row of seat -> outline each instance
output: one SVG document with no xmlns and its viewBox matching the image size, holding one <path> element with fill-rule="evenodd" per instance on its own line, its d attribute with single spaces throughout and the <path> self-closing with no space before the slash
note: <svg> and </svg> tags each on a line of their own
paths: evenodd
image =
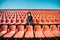
<svg viewBox="0 0 60 40">
<path fill-rule="evenodd" d="M 49 11 L 45 10 L 40 11 L 42 10 L 32 10 L 30 11 L 33 17 L 45 17 L 45 16 L 49 18 L 50 17 L 56 17 L 54 18 L 58 17 L 59 18 L 60 17 L 59 13 L 60 12 L 56 10 L 56 11 L 51 10 L 53 11 L 49 10 L 51 11 L 47 10 Z M 28 10 L 16 10 L 18 11 L 12 10 L 14 11 L 8 10 L 0 10 L 1 12 L 0 13 L 0 17 L 2 15 L 3 16 L 4 15 L 8 17 L 15 16 L 13 17 L 17 16 L 21 16 L 19 17 L 23 16 L 25 16 L 23 17 L 27 16 Z M 58 16 L 57 17 L 57 15 L 58 15 Z"/>
<path fill-rule="evenodd" d="M 5 12 L 6 13 L 10 12 L 8 13 L 22 13 L 30 11 L 34 14 L 38 13 L 39 15 L 39 13 L 43 14 L 41 13 L 45 14 L 49 13 L 50 14 L 56 13 L 54 14 L 59 13 L 60 10 L 0 10 L 2 14 L 3 13 Z"/>
<path fill-rule="evenodd" d="M 36 18 L 38 19 L 33 18 L 32 21 L 33 24 L 60 24 L 60 19 L 59 18 L 55 19 L 51 18 L 53 19 L 47 18 L 48 19 L 44 18 Z M 15 19 L 0 19 L 0 24 L 26 24 L 26 19 L 22 18 L 23 19 L 17 18 Z"/>
<path fill-rule="evenodd" d="M 37 15 L 33 16 L 35 15 L 31 16 L 36 19 L 39 18 L 54 18 L 55 19 L 60 18 L 60 16 L 54 16 L 56 15 L 49 16 L 51 15 L 46 15 L 42 16 L 44 15 L 35 16 Z M 19 16 L 7 16 L 4 15 L 0 16 L 0 19 L 4 18 L 7 19 L 19 18 L 22 19 L 23 18 L 27 18 L 27 14 L 25 17 L 25 15 L 21 16 L 17 15 Z"/>
<path fill-rule="evenodd" d="M 2 16 L 0 17 L 0 24 L 15 24 L 16 22 L 17 24 L 25 24 L 26 23 L 26 18 L 27 18 L 27 16 L 24 17 L 24 15 L 23 16 L 19 17 L 19 14 L 21 14 L 21 13 L 15 13 L 15 14 L 13 13 L 13 14 L 11 14 L 12 15 L 14 14 L 15 16 L 9 16 L 10 14 L 7 16 L 7 14 L 2 13 Z M 40 17 L 37 17 L 38 16 L 34 17 L 34 16 L 32 16 L 33 17 L 33 20 L 32 20 L 34 24 L 59 24 L 60 23 L 59 19 L 60 20 L 60 17 L 58 17 L 56 16 L 56 18 L 54 18 L 54 16 L 51 17 L 51 18 L 49 17 L 50 15 L 45 17 L 45 15 L 43 16 L 42 15 Z M 43 20 L 44 22 L 40 21 Z M 24 13 L 24 14 L 27 14 L 27 13 Z M 6 16 L 3 16 L 3 15 L 6 15 Z M 19 20 L 17 21 L 17 20 Z M 55 22 L 53 23 L 53 22 Z M 38 15 L 38 14 L 37 14 Z M 17 16 L 18 15 L 18 16 Z M 9 16 L 9 17 L 8 17 Z"/>
<path fill-rule="evenodd" d="M 27 25 L 25 30 L 24 28 L 24 25 L 18 25 L 17 29 L 15 25 L 10 25 L 8 29 L 8 25 L 2 25 L 2 27 L 0 29 L 0 37 L 7 38 L 46 38 L 44 37 L 49 38 L 51 38 L 60 37 L 60 25 L 57 25 L 57 28 L 56 25 L 50 25 L 50 28 L 48 25 L 44 25 L 41 27 L 40 25 L 36 25 L 35 24 L 34 29 L 33 31 L 33 26 L 31 25 Z"/>
</svg>

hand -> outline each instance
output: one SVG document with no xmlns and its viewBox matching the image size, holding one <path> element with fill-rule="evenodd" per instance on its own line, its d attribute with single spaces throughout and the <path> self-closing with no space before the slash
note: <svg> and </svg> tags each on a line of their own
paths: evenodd
<svg viewBox="0 0 60 40">
<path fill-rule="evenodd" d="M 29 24 L 30 26 L 30 21 Z"/>
</svg>

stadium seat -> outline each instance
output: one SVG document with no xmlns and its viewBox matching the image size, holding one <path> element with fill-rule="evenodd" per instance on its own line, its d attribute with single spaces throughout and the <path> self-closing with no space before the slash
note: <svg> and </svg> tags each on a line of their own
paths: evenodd
<svg viewBox="0 0 60 40">
<path fill-rule="evenodd" d="M 3 25 L 0 29 L 1 29 L 0 33 L 0 37 L 7 33 L 8 27 L 7 25 Z"/>
<path fill-rule="evenodd" d="M 49 18 L 46 18 L 46 24 L 51 24 L 51 22 Z"/>
<path fill-rule="evenodd" d="M 23 38 L 24 34 L 24 26 L 23 25 L 19 25 L 18 27 L 18 31 L 16 33 L 13 38 Z"/>
<path fill-rule="evenodd" d="M 5 18 L 2 18 L 1 21 L 2 24 L 5 24 L 6 20 Z"/>
<path fill-rule="evenodd" d="M 20 24 L 21 23 L 21 19 L 16 19 L 16 23 L 14 24 Z"/>
<path fill-rule="evenodd" d="M 35 24 L 37 24 L 35 17 L 33 20 L 32 18 L 32 23 Z"/>
<path fill-rule="evenodd" d="M 43 33 L 40 25 L 35 25 L 34 28 L 35 37 L 38 38 L 44 38 L 45 37 Z"/>
<path fill-rule="evenodd" d="M 51 33 L 48 25 L 43 25 L 43 32 L 47 39 L 48 38 L 52 38 L 56 36 Z"/>
<path fill-rule="evenodd" d="M 41 19 L 39 17 L 37 20 L 37 24 L 42 24 Z"/>
<path fill-rule="evenodd" d="M 16 20 L 17 19 L 11 19 L 11 23 L 9 24 L 15 24 Z"/>
<path fill-rule="evenodd" d="M 21 24 L 25 24 L 26 23 L 26 19 L 21 18 L 23 19 L 21 19 Z"/>
<path fill-rule="evenodd" d="M 9 32 L 4 35 L 3 37 L 6 38 L 10 38 L 14 35 L 16 30 L 16 26 L 15 25 L 11 25 L 9 28 Z"/>
<path fill-rule="evenodd" d="M 53 33 L 56 37 L 60 37 L 60 34 L 56 26 L 57 25 L 51 25 L 50 27 L 51 33 Z"/>
<path fill-rule="evenodd" d="M 26 27 L 25 36 L 23 37 L 28 38 L 34 38 L 33 30 L 33 26 L 31 25 L 27 25 Z"/>
<path fill-rule="evenodd" d="M 31 38 L 31 40 L 35 39 L 36 40 L 37 39 L 38 40 L 42 39 L 43 40 L 47 39 L 50 40 L 51 37 L 53 39 L 51 40 L 56 39 L 60 40 L 59 37 L 60 39 L 60 10 L 34 10 L 36 9 L 30 10 L 19 10 L 21 9 L 15 10 L 16 9 L 11 10 L 7 10 L 3 9 L 5 10 L 0 10 L 0 40 L 2 39 L 3 40 L 6 38 L 6 40 L 11 40 L 9 39 L 14 40 L 18 40 L 23 39 L 21 40 L 26 39 L 30 40 Z M 30 25 L 26 25 L 26 20 L 28 15 L 26 14 L 29 12 L 31 12 L 32 19 L 32 23 L 34 23 Z M 23 28 L 26 26 L 26 29 Z M 34 31 L 33 29 L 34 27 Z"/>
<path fill-rule="evenodd" d="M 11 19 L 6 19 L 5 25 L 6 24 L 11 24 Z"/>
<path fill-rule="evenodd" d="M 60 25 L 58 25 L 58 29 L 60 32 Z"/>
</svg>

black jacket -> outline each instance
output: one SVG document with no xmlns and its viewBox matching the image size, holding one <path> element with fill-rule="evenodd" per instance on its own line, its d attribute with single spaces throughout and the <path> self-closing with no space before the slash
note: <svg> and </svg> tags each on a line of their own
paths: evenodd
<svg viewBox="0 0 60 40">
<path fill-rule="evenodd" d="M 32 16 L 28 16 L 26 21 L 28 22 L 32 22 Z"/>
</svg>

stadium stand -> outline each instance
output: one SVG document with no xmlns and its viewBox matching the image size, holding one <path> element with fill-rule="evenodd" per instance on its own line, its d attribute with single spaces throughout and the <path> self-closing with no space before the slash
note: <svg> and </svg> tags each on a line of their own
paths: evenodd
<svg viewBox="0 0 60 40">
<path fill-rule="evenodd" d="M 27 10 L 19 9 L 8 9 L 4 10 L 0 10 L 0 40 L 60 40 L 60 10 L 37 10 L 31 9 L 33 10 L 29 10 L 25 9 Z M 28 25 L 25 26 L 27 17 L 27 12 L 31 12 L 32 18 L 33 16 L 32 23 L 34 24 Z M 26 27 L 26 28 L 25 29 L 25 27 Z"/>
</svg>

